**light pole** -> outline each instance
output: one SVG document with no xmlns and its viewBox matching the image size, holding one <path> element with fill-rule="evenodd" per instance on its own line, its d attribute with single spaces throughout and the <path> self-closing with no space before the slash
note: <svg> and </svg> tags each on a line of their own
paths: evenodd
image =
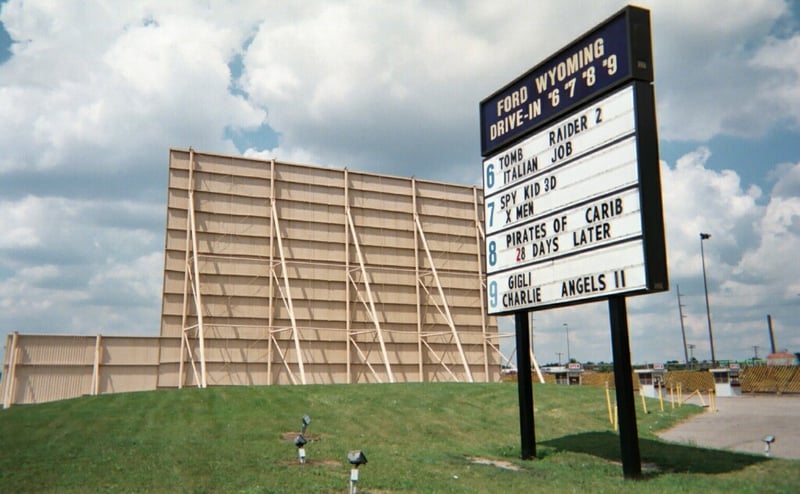
<svg viewBox="0 0 800 494">
<path fill-rule="evenodd" d="M 570 347 L 569 338 L 569 332 L 568 325 L 567 323 L 563 323 L 564 328 L 565 326 L 566 336 L 567 356 L 567 364 L 571 363 Z"/>
<path fill-rule="evenodd" d="M 701 256 L 702 265 L 706 307 L 708 328 L 712 366 L 716 366 L 716 361 L 712 328 L 710 307 L 708 291 L 706 269 L 704 257 L 704 240 L 710 239 L 711 235 L 710 234 L 701 232 L 699 235 L 700 236 Z"/>
</svg>

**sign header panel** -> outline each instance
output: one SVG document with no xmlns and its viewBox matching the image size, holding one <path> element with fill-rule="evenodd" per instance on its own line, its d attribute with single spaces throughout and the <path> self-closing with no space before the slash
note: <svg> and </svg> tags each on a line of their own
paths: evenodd
<svg viewBox="0 0 800 494">
<path fill-rule="evenodd" d="M 651 82 L 653 77 L 650 45 L 649 14 L 635 7 L 626 7 L 610 19 L 546 60 L 480 103 L 481 137 L 481 149 L 483 157 L 495 151 L 552 119 L 632 79 L 636 79 Z"/>
</svg>

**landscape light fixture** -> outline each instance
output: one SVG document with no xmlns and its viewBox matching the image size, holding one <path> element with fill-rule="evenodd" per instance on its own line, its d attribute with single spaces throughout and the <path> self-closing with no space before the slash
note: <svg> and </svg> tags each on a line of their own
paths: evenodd
<svg viewBox="0 0 800 494">
<path fill-rule="evenodd" d="M 768 458 L 770 456 L 770 452 L 771 446 L 775 441 L 776 439 L 774 435 L 768 435 L 764 437 L 763 436 L 762 440 L 765 444 L 765 454 Z"/>
<path fill-rule="evenodd" d="M 301 433 L 295 438 L 294 443 L 298 450 L 298 458 L 300 463 L 303 464 L 306 462 L 306 453 L 304 447 L 308 442 L 304 436 L 307 427 L 311 422 L 311 418 L 307 415 L 303 415 L 302 420 Z"/>
<path fill-rule="evenodd" d="M 359 466 L 367 463 L 367 459 L 362 450 L 354 450 L 348 452 L 347 457 L 348 462 L 352 465 L 350 477 L 350 487 L 349 494 L 356 494 L 357 490 L 356 485 L 359 479 L 359 473 L 358 468 Z"/>
<path fill-rule="evenodd" d="M 298 457 L 300 464 L 304 464 L 306 460 L 306 455 L 304 447 L 307 441 L 302 434 L 297 435 L 294 441 L 295 446 L 298 448 Z"/>
</svg>

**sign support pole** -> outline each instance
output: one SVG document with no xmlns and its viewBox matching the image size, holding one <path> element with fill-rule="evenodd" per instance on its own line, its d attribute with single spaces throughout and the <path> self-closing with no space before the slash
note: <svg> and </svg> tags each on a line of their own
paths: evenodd
<svg viewBox="0 0 800 494">
<path fill-rule="evenodd" d="M 528 312 L 518 310 L 515 314 L 515 326 L 517 353 L 517 372 L 520 418 L 521 444 L 521 458 L 525 460 L 535 458 L 536 452 L 534 421 L 534 410 L 532 390 L 532 379 L 530 351 L 530 330 Z"/>
<path fill-rule="evenodd" d="M 626 301 L 624 296 L 611 296 L 609 300 L 609 311 L 612 345 L 612 350 L 618 414 L 621 455 L 624 478 L 629 479 L 641 478 L 641 464 L 632 377 L 629 336 L 627 317 Z"/>
</svg>

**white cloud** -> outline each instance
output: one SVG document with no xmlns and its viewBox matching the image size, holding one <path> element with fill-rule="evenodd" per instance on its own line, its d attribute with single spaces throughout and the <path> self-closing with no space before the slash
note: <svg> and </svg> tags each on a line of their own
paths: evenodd
<svg viewBox="0 0 800 494">
<path fill-rule="evenodd" d="M 40 201 L 32 197 L 26 197 L 21 203 L 15 204 L 9 201 L 4 201 L 0 202 L 0 210 L 4 213 L 0 218 L 0 231 L 5 232 L 0 237 L 0 248 L 26 248 L 35 246 L 41 243 L 40 239 L 37 237 L 35 229 L 29 223 L 41 217 L 45 212 L 39 207 Z"/>
<path fill-rule="evenodd" d="M 776 121 L 785 119 L 796 128 L 800 125 L 797 118 L 800 113 L 800 35 L 795 35 L 787 39 L 778 39 L 770 36 L 750 62 L 751 66 L 766 73 L 766 81 L 761 85 L 759 93 L 764 98 L 773 104 L 765 105 L 764 110 L 768 110 Z"/>
<path fill-rule="evenodd" d="M 22 41 L 14 46 L 15 56 L 0 68 L 6 82 L 0 90 L 0 106 L 9 109 L 0 124 L 0 147 L 9 151 L 0 155 L 0 171 L 43 169 L 78 166 L 88 170 L 111 167 L 130 167 L 143 157 L 153 158 L 153 150 L 159 149 L 161 162 L 169 146 L 210 148 L 223 152 L 235 152 L 233 145 L 223 139 L 225 128 L 257 128 L 267 115 L 263 109 L 230 92 L 231 76 L 228 65 L 249 34 L 242 26 L 221 24 L 219 19 L 197 10 L 173 13 L 147 6 L 116 9 L 74 9 L 65 4 L 62 10 L 49 3 L 9 3 L 3 10 L 3 20 L 14 38 Z"/>
<path fill-rule="evenodd" d="M 789 13 L 788 4 L 781 0 L 720 2 L 690 2 L 651 3 L 654 35 L 654 52 L 661 138 L 702 142 L 721 134 L 748 137 L 756 137 L 787 120 L 798 124 L 796 95 L 777 93 L 771 90 L 777 75 L 785 72 L 787 67 L 800 67 L 800 58 L 785 58 L 778 67 L 764 67 L 765 50 L 777 42 L 768 36 L 774 23 Z M 796 73 L 790 80 L 784 80 L 783 89 L 800 83 Z"/>
<path fill-rule="evenodd" d="M 777 293 L 768 293 L 767 296 L 775 296 L 783 300 L 796 298 L 800 292 L 800 269 L 798 263 L 792 262 L 800 246 L 800 199 L 797 195 L 787 196 L 773 193 L 761 219 L 755 226 L 760 243 L 755 248 L 745 252 L 740 263 L 736 266 L 734 274 L 739 277 L 758 281 L 763 287 L 774 287 Z M 785 176 L 800 176 L 800 162 L 785 169 Z M 752 297 L 753 286 L 743 288 L 742 302 Z M 779 180 L 776 189 L 783 187 L 783 181 Z"/>
<path fill-rule="evenodd" d="M 678 250 L 669 252 L 674 277 L 698 272 L 700 259 L 695 256 L 700 232 L 711 233 L 713 242 L 734 248 L 745 248 L 753 245 L 754 237 L 752 231 L 755 222 L 763 213 L 756 201 L 762 193 L 756 186 L 743 191 L 738 173 L 731 170 L 716 172 L 705 167 L 711 153 L 707 148 L 701 147 L 679 159 L 674 168 L 662 166 L 662 188 L 664 199 L 665 218 L 668 234 L 668 245 L 694 245 L 688 253 Z"/>
</svg>

